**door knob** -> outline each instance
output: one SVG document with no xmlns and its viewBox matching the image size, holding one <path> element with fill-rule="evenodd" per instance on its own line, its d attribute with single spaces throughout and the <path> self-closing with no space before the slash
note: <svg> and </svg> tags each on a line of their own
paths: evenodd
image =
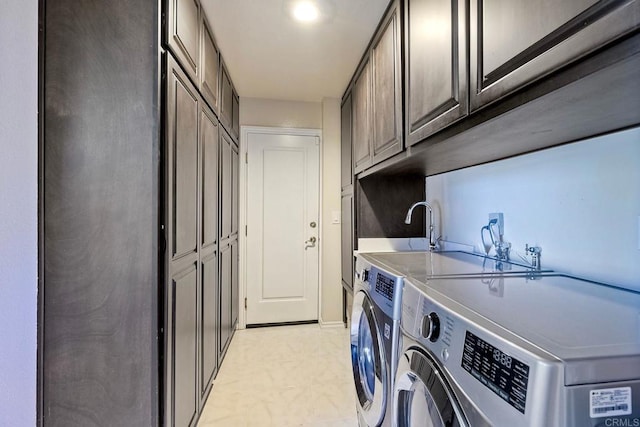
<svg viewBox="0 0 640 427">
<path fill-rule="evenodd" d="M 317 240 L 316 237 L 310 237 L 309 240 L 305 241 L 305 250 L 308 248 L 312 247 L 316 247 L 315 246 Z"/>
</svg>

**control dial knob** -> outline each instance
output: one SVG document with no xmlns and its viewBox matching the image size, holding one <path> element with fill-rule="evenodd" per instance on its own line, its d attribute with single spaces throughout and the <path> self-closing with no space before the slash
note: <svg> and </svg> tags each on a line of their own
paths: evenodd
<svg viewBox="0 0 640 427">
<path fill-rule="evenodd" d="M 422 329 L 421 327 L 423 337 L 430 340 L 431 342 L 435 342 L 438 338 L 440 333 L 440 323 L 438 315 L 434 311 L 423 317 L 422 322 Z"/>
</svg>

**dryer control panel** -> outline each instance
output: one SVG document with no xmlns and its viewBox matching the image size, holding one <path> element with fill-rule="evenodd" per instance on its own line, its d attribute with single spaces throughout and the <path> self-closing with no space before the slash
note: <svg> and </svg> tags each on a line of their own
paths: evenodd
<svg viewBox="0 0 640 427">
<path fill-rule="evenodd" d="M 520 412 L 525 413 L 527 390 L 529 375 L 529 366 L 472 333 L 467 330 L 465 338 L 464 347 L 461 363 L 462 368 L 468 372 L 485 386 Z"/>
</svg>

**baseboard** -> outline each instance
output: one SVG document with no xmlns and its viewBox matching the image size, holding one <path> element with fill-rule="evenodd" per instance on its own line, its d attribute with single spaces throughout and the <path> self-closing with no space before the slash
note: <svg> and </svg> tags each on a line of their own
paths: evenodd
<svg viewBox="0 0 640 427">
<path fill-rule="evenodd" d="M 245 329 L 261 328 L 265 327 L 288 326 L 290 326 L 312 324 L 318 323 L 318 320 L 309 320 L 308 321 L 304 321 L 282 322 L 271 323 L 253 324 L 247 324 Z"/>
<path fill-rule="evenodd" d="M 320 320 L 320 324 L 319 322 L 321 328 L 331 328 L 344 327 L 344 323 L 341 321 L 335 321 L 327 322 Z"/>
</svg>

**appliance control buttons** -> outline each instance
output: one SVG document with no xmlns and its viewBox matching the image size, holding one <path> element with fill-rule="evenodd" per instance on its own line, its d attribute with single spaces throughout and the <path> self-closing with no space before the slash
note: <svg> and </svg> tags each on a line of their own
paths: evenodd
<svg viewBox="0 0 640 427">
<path fill-rule="evenodd" d="M 449 353 L 447 349 L 445 348 L 444 348 L 441 353 L 443 363 L 447 361 L 449 357 Z"/>
<path fill-rule="evenodd" d="M 440 323 L 439 318 L 435 312 L 432 312 L 422 318 L 422 336 L 428 339 L 432 342 L 434 342 L 438 339 L 440 331 Z"/>
</svg>

